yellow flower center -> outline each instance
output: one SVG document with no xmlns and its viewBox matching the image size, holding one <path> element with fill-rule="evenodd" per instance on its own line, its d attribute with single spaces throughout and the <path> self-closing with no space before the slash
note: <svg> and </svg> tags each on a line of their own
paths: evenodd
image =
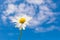
<svg viewBox="0 0 60 40">
<path fill-rule="evenodd" d="M 19 23 L 23 24 L 26 20 L 25 18 L 20 18 L 19 21 Z"/>
</svg>

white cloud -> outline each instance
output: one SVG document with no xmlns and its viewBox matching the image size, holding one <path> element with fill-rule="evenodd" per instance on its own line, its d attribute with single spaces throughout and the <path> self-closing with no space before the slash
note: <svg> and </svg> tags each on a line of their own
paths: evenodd
<svg viewBox="0 0 60 40">
<path fill-rule="evenodd" d="M 39 5 L 39 9 L 45 11 L 50 11 L 50 10 L 47 5 L 41 5 L 40 7 Z"/>
<path fill-rule="evenodd" d="M 35 4 L 39 5 L 45 2 L 43 1 L 45 0 L 26 0 L 27 2 L 31 4 L 34 4 L 37 5 Z"/>
<path fill-rule="evenodd" d="M 8 36 L 14 36 L 15 34 L 10 32 L 9 31 Z"/>
<path fill-rule="evenodd" d="M 45 1 L 48 5 L 49 4 L 50 7 L 54 9 L 56 8 L 56 3 L 53 2 L 53 0 L 47 0 Z"/>
<path fill-rule="evenodd" d="M 2 20 L 5 25 L 6 23 L 6 18 L 8 18 L 4 15 L 1 15 Z"/>
<path fill-rule="evenodd" d="M 57 29 L 57 26 L 56 28 L 53 24 L 52 26 L 47 28 L 42 27 L 38 27 L 34 30 L 37 32 L 47 32 L 51 31 L 55 29 Z"/>
<path fill-rule="evenodd" d="M 34 16 L 35 13 L 34 8 L 33 6 L 27 6 L 27 5 L 23 3 L 19 5 L 18 4 L 18 9 L 15 11 L 19 14 L 26 14 L 32 16 Z"/>
<path fill-rule="evenodd" d="M 7 10 L 6 10 L 2 13 L 5 13 L 6 17 L 7 16 L 11 14 L 14 13 L 17 8 L 16 5 L 12 4 L 9 4 Z"/>
<path fill-rule="evenodd" d="M 34 18 L 30 21 L 29 26 L 33 28 L 35 27 L 41 23 L 36 19 L 38 18 Z M 33 25 L 34 27 L 32 27 Z"/>
<path fill-rule="evenodd" d="M 5 3 L 9 4 L 14 3 L 19 0 L 7 0 L 3 3 L 7 4 Z"/>
<path fill-rule="evenodd" d="M 26 0 L 27 2 L 31 4 L 36 4 L 35 6 L 37 7 L 37 4 L 39 6 L 39 12 L 38 13 L 35 13 L 35 9 L 34 6 L 32 5 L 29 6 L 24 3 L 21 3 L 19 5 L 16 5 L 12 3 L 11 2 L 13 2 L 12 0 L 11 2 L 9 1 L 10 3 L 8 3 L 8 8 L 7 7 L 5 11 L 3 11 L 4 15 L 2 16 L 2 19 L 5 19 L 4 21 L 6 21 L 6 19 L 7 17 L 6 16 L 8 16 L 8 18 L 12 18 L 13 21 L 16 15 L 18 17 L 18 16 L 23 14 L 31 16 L 33 18 L 30 22 L 28 26 L 29 26 L 29 29 L 31 27 L 34 26 L 35 30 L 39 31 L 39 32 L 46 32 L 47 31 L 53 30 L 55 28 L 55 26 L 49 27 L 45 29 L 45 28 L 42 27 L 37 27 L 38 25 L 40 25 L 45 22 L 49 19 L 50 21 L 46 23 L 50 23 L 53 22 L 55 20 L 54 14 L 51 9 L 48 7 L 48 5 L 42 5 L 42 3 L 46 2 L 44 0 Z M 14 14 L 15 16 L 9 16 L 10 14 Z M 50 4 L 54 4 L 54 3 L 50 3 Z M 51 17 L 51 19 L 49 17 Z M 14 17 L 14 18 L 11 17 Z M 46 0 L 47 1 L 47 0 Z M 50 0 L 49 0 L 50 1 Z M 49 2 L 48 2 L 49 3 Z M 15 14 L 14 14 L 15 13 Z M 35 28 L 36 27 L 36 28 Z"/>
<path fill-rule="evenodd" d="M 48 24 L 53 22 L 57 19 L 53 17 L 54 18 L 52 18 L 46 23 Z"/>
</svg>

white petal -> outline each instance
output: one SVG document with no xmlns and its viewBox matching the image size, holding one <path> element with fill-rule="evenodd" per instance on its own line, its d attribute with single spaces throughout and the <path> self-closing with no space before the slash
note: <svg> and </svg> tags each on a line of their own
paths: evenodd
<svg viewBox="0 0 60 40">
<path fill-rule="evenodd" d="M 26 24 L 23 24 L 22 27 L 26 27 Z"/>
<path fill-rule="evenodd" d="M 25 30 L 26 25 L 20 25 L 19 29 L 21 30 L 21 29 Z"/>
<path fill-rule="evenodd" d="M 20 28 L 21 24 L 17 23 L 16 22 L 16 26 L 14 26 Z"/>
<path fill-rule="evenodd" d="M 23 30 L 25 30 L 25 27 L 23 27 Z"/>
<path fill-rule="evenodd" d="M 9 17 L 9 19 L 13 22 L 17 22 L 17 20 L 13 17 Z"/>
</svg>

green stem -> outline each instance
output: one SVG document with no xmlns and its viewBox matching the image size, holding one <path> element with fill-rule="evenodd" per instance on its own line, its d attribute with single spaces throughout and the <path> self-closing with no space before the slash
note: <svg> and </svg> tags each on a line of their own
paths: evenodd
<svg viewBox="0 0 60 40">
<path fill-rule="evenodd" d="M 22 34 L 22 28 L 20 31 L 20 36 L 19 34 L 18 40 L 21 40 Z"/>
</svg>

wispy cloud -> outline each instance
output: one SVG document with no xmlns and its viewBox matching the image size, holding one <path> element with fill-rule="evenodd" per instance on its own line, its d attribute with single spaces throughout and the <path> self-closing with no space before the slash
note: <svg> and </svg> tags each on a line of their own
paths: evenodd
<svg viewBox="0 0 60 40">
<path fill-rule="evenodd" d="M 41 27 L 37 27 L 35 30 L 35 31 L 40 32 L 47 32 L 57 29 L 55 30 L 59 30 L 57 28 L 59 27 L 56 27 L 53 25 L 47 28 Z"/>
<path fill-rule="evenodd" d="M 39 5 L 44 3 L 44 0 L 25 0 L 29 3 L 32 4 Z"/>
<path fill-rule="evenodd" d="M 8 18 L 4 15 L 1 15 L 2 21 L 5 25 L 6 23 L 6 19 Z"/>
<path fill-rule="evenodd" d="M 14 36 L 15 34 L 10 32 L 9 31 L 8 36 Z"/>
<path fill-rule="evenodd" d="M 3 11 L 3 12 L 6 16 L 12 14 L 14 11 L 15 13 L 16 8 L 17 10 L 16 5 L 12 4 L 9 4 L 7 10 Z"/>
<path fill-rule="evenodd" d="M 20 15 L 24 14 L 25 15 L 31 16 L 33 18 L 30 22 L 29 25 L 28 24 L 29 28 L 33 26 L 35 26 L 35 27 L 33 27 L 36 30 L 40 32 L 43 32 L 43 31 L 46 32 L 47 31 L 53 30 L 56 27 L 51 25 L 52 27 L 49 27 L 45 29 L 45 28 L 42 27 L 37 27 L 38 25 L 42 25 L 43 23 L 46 22 L 47 20 L 51 20 L 46 23 L 50 23 L 53 22 L 55 19 L 54 15 L 55 15 L 54 12 L 52 12 L 52 10 L 49 8 L 49 5 L 50 5 L 50 7 L 53 7 L 54 6 L 54 8 L 56 8 L 56 4 L 55 3 L 54 4 L 52 0 L 47 0 L 45 1 L 45 0 L 25 0 L 25 2 L 24 3 L 21 3 L 19 5 L 16 5 L 14 4 L 16 2 L 16 0 L 14 0 L 12 1 L 12 0 L 8 0 L 9 2 L 7 2 L 7 0 L 4 3 L 6 3 L 7 2 L 8 5 L 7 6 L 6 10 L 2 12 L 5 14 L 2 16 L 2 20 L 4 18 L 4 21 L 6 21 L 6 18 L 9 18 L 11 20 L 10 17 L 14 17 L 15 18 L 17 16 L 18 17 Z M 38 10 L 39 12 L 37 13 L 35 12 L 37 8 L 38 8 L 39 10 Z M 14 16 L 11 15 L 9 14 L 14 14 Z M 25 2 L 27 2 L 27 4 L 25 4 Z M 46 4 L 49 4 L 49 5 Z M 9 3 L 9 2 L 11 2 Z M 12 2 L 14 2 L 12 3 Z M 36 8 L 36 7 L 38 7 Z M 7 17 L 7 16 L 9 16 Z M 30 4 L 30 5 L 29 5 Z M 36 28 L 35 28 L 36 27 Z"/>
<path fill-rule="evenodd" d="M 5 0 L 5 2 L 3 3 L 8 4 L 14 3 L 19 0 Z"/>
</svg>

